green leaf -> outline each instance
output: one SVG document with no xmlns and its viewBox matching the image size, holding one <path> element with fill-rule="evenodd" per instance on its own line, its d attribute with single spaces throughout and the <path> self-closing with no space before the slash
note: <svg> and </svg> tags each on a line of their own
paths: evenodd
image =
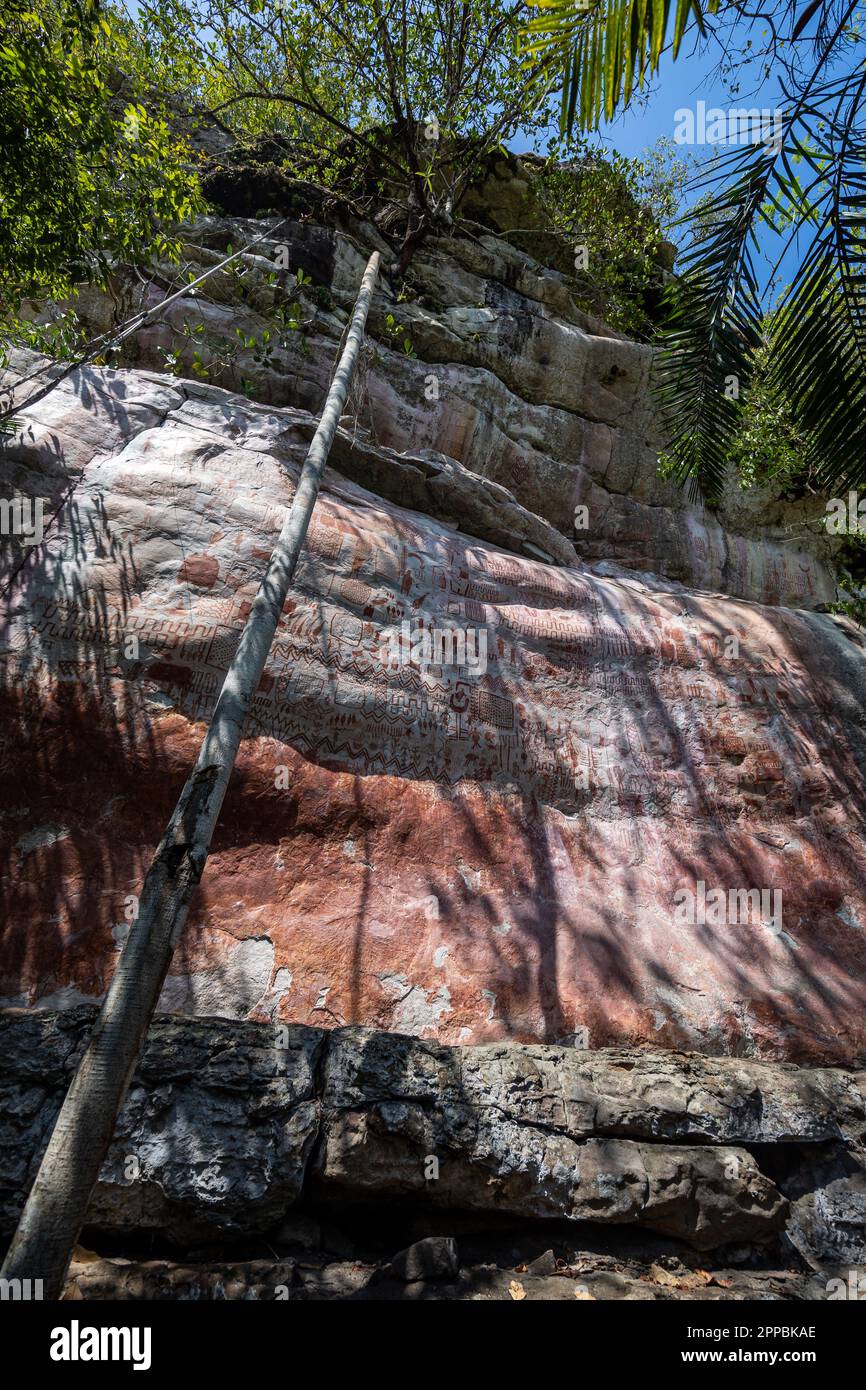
<svg viewBox="0 0 866 1390">
<path fill-rule="evenodd" d="M 526 25 L 526 50 L 530 57 L 542 59 L 551 74 L 558 73 L 562 82 L 561 129 L 570 135 L 577 123 L 582 131 L 596 129 L 603 113 L 608 121 L 629 101 L 636 87 L 658 70 L 661 55 L 670 40 L 675 56 L 679 51 L 683 37 L 691 27 L 705 34 L 704 15 L 716 13 L 722 0 L 677 0 L 672 27 L 670 0 L 590 0 L 586 8 L 576 0 L 529 0 L 531 6 L 542 13 Z"/>
</svg>

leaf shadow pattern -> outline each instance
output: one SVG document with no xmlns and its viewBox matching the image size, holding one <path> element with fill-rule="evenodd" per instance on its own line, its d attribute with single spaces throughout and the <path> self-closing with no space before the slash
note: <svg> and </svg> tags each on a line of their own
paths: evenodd
<svg viewBox="0 0 866 1390">
<path fill-rule="evenodd" d="M 864 665 L 827 618 L 699 593 L 644 576 L 554 568 L 461 535 L 330 472 L 255 704 L 204 877 L 172 967 L 168 1006 L 201 1012 L 332 1025 L 358 1022 L 455 1041 L 589 1038 L 593 1046 L 622 1042 L 848 1063 L 865 1055 Z M 94 997 L 104 989 L 135 893 L 190 765 L 302 459 L 310 419 L 144 373 L 88 371 L 86 398 L 73 379 L 9 446 L 33 489 L 52 470 L 62 499 L 44 542 L 11 572 L 2 627 L 2 998 L 42 1006 Z M 770 889 L 783 893 L 785 923 L 679 921 L 673 896 L 702 882 L 728 890 Z M 382 656 L 383 637 L 406 622 L 418 629 L 485 632 L 487 669 Z"/>
</svg>

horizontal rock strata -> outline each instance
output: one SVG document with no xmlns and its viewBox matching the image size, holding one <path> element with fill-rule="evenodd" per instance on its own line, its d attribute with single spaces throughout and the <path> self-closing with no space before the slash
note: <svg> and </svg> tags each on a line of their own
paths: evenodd
<svg viewBox="0 0 866 1390">
<path fill-rule="evenodd" d="M 323 225 L 312 208 L 308 220 L 290 220 L 240 261 L 241 273 L 219 272 L 205 282 L 195 300 L 179 300 L 159 320 L 132 336 L 122 362 L 164 371 L 167 353 L 177 358 L 186 377 L 196 377 L 195 356 L 233 390 L 252 390 L 257 400 L 317 411 L 330 378 L 331 364 L 370 249 L 381 250 L 384 267 L 368 325 L 372 339 L 355 392 L 358 418 L 380 444 L 413 454 L 431 450 L 511 491 L 528 511 L 542 517 L 589 561 L 611 561 L 701 588 L 762 602 L 811 607 L 833 600 L 832 543 L 815 519 L 824 513 L 819 499 L 789 505 L 731 496 L 719 515 L 691 504 L 682 488 L 658 477 L 656 463 L 661 440 L 649 388 L 653 352 L 588 318 L 575 305 L 567 278 L 495 235 L 433 239 L 413 259 L 408 284 L 398 287 L 390 281 L 391 255 L 372 225 L 349 218 L 338 225 Z M 216 263 L 229 243 L 235 248 L 267 231 L 267 221 L 208 216 L 188 229 L 187 257 L 204 269 Z M 86 292 L 75 305 L 95 332 L 107 329 L 115 301 Z M 273 312 L 291 301 L 299 303 L 302 329 L 278 333 Z M 151 281 L 145 301 L 129 307 L 155 308 L 166 292 Z M 306 288 L 294 284 L 297 270 L 307 277 Z M 267 354 L 259 346 L 265 331 L 270 334 Z M 174 284 L 173 268 L 165 266 L 165 282 Z M 587 509 L 575 530 L 576 508 Z"/>
<path fill-rule="evenodd" d="M 158 1017 L 130 1091 L 90 1209 L 88 1225 L 109 1232 L 162 1231 L 177 1239 L 275 1230 L 301 1199 L 330 1204 L 399 1200 L 438 1209 L 505 1214 L 522 1219 L 636 1226 L 704 1249 L 785 1239 L 808 1265 L 866 1261 L 866 1192 L 860 1147 L 866 1127 L 866 1074 L 629 1049 L 592 1051 L 506 1044 L 458 1049 L 364 1029 L 322 1030 Z M 0 1193 L 3 1227 L 11 1230 L 94 1012 L 80 1008 L 56 1014 L 7 1012 L 0 1017 Z M 821 1221 L 831 1202 L 832 1228 Z"/>
</svg>

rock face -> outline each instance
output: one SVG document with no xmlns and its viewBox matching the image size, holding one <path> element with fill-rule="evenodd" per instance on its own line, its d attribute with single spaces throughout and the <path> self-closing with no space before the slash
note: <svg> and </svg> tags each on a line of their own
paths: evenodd
<svg viewBox="0 0 866 1390">
<path fill-rule="evenodd" d="M 810 1264 L 866 1261 L 866 1218 L 861 1140 L 866 1122 L 866 1075 L 859 1073 L 624 1049 L 590 1052 L 510 1043 L 458 1049 L 358 1028 L 334 1031 L 159 1017 L 129 1094 L 90 1209 L 88 1225 L 104 1232 L 159 1231 L 180 1242 L 240 1232 L 275 1232 L 301 1198 L 315 1200 L 319 1212 L 376 1200 L 550 1222 L 563 1221 L 655 1231 L 703 1251 L 736 1244 L 776 1244 L 785 1231 Z M 4 1231 L 11 1228 L 94 1012 L 79 1008 L 58 1013 L 9 1011 L 0 1017 L 0 1209 Z M 397 1278 L 445 1277 L 456 1272 L 456 1250 L 442 1240 L 405 1251 L 392 1268 Z M 811 1216 L 826 1197 L 822 1184 L 810 1185 L 815 1161 L 838 1168 L 833 1197 L 835 1235 Z"/>
<path fill-rule="evenodd" d="M 195 354 L 228 388 L 251 390 L 257 400 L 319 411 L 346 313 L 353 302 L 370 249 L 383 252 L 383 269 L 369 324 L 378 345 L 364 363 L 355 422 L 372 430 L 378 443 L 402 451 L 433 450 L 513 492 L 518 502 L 553 525 L 589 561 L 613 561 L 699 587 L 761 602 L 810 607 L 832 600 L 836 587 L 826 564 L 831 543 L 821 528 L 808 527 L 817 504 L 750 506 L 733 498 L 718 516 L 689 504 L 682 490 L 657 476 L 658 429 L 649 390 L 652 349 L 624 339 L 575 307 L 568 280 L 496 235 L 433 241 L 422 246 L 412 263 L 409 285 L 398 288 L 389 280 L 390 252 L 371 226 L 345 217 L 340 225 L 323 225 L 309 216 L 288 218 L 241 261 L 241 275 L 221 271 L 206 282 L 195 299 L 175 302 L 161 321 L 135 334 L 123 362 L 163 370 L 166 352 L 178 356 L 185 375 L 195 376 Z M 204 269 L 216 263 L 229 243 L 235 248 L 264 233 L 268 222 L 205 218 L 191 230 L 187 256 Z M 80 307 L 96 332 L 107 329 L 115 302 L 85 294 Z M 297 296 L 303 331 L 276 333 L 272 315 Z M 133 307 L 153 308 L 164 294 L 154 286 Z M 305 293 L 293 283 L 299 270 L 315 285 Z M 462 530 L 480 534 L 455 510 L 451 518 Z"/>
<path fill-rule="evenodd" d="M 526 406 L 506 387 L 505 316 L 492 314 L 486 347 L 456 332 L 429 435 L 447 454 L 393 452 L 423 418 L 380 394 L 375 439 L 346 422 L 258 695 L 204 880 L 165 986 L 165 1010 L 329 1025 L 358 1022 L 458 1043 L 503 1039 L 629 1043 L 845 1065 L 866 1058 L 866 846 L 863 813 L 866 689 L 861 649 L 826 616 L 697 591 L 614 563 L 581 564 L 558 522 L 575 495 L 551 479 L 576 476 L 576 453 L 555 422 L 585 434 L 588 410 L 621 419 L 603 429 L 633 454 L 644 350 L 614 339 L 592 339 L 546 307 L 559 282 L 538 276 L 536 321 L 520 337 Z M 254 404 L 219 388 L 141 370 L 82 369 L 28 410 L 2 449 L 9 486 L 45 501 L 42 543 L 3 547 L 2 684 L 2 995 L 7 1003 L 55 1007 L 100 996 L 110 977 L 148 861 L 188 770 L 289 499 L 316 418 L 305 409 Z M 519 417 L 558 459 L 553 474 L 524 439 L 513 493 L 484 468 L 504 419 Z M 317 348 L 285 388 L 319 401 L 329 361 Z M 368 399 L 431 363 L 385 353 Z M 346 236 L 329 247 L 345 284 L 357 284 Z M 416 322 L 417 351 L 442 356 Z M 465 391 L 487 401 L 484 430 Z M 548 363 L 531 374 L 528 342 Z"/>
<path fill-rule="evenodd" d="M 414 1282 L 434 1279 L 454 1279 L 458 1277 L 459 1267 L 457 1245 L 454 1238 L 428 1237 L 395 1254 L 391 1267 L 393 1276 L 406 1282 Z"/>
<path fill-rule="evenodd" d="M 657 476 L 650 349 L 624 340 L 576 308 L 568 280 L 494 234 L 425 244 L 399 292 L 385 263 L 359 375 L 260 687 L 206 868 L 89 1212 L 92 1230 L 185 1243 L 189 1265 L 80 1257 L 71 1273 L 76 1296 L 402 1297 L 408 1284 L 459 1288 L 463 1297 L 717 1297 L 822 1297 L 827 1269 L 866 1263 L 866 963 L 866 669 L 860 635 L 818 609 L 834 596 L 829 539 L 809 532 L 810 507 L 732 496 L 711 516 Z M 379 235 L 344 209 L 327 223 L 295 203 L 281 224 L 214 215 L 188 229 L 190 261 L 205 265 L 265 229 L 260 246 L 129 340 L 120 366 L 76 369 L 0 435 L 0 849 L 0 1071 L 0 1224 L 11 1230 L 129 924 L 148 863 L 194 757 L 299 475 L 363 267 Z M 312 1269 L 294 1255 L 194 1261 L 191 1244 L 253 1237 L 316 1250 L 322 1212 L 421 1212 L 420 1225 L 365 1264 L 349 1251 Z M 516 1286 L 455 1244 L 454 1215 L 543 1228 Z M 644 1246 L 627 1266 L 558 1240 L 555 1230 L 638 1233 Z M 784 1254 L 789 1268 L 715 1278 L 694 1264 L 710 1251 Z M 0 386 L 60 370 L 26 352 L 12 359 Z M 108 330 L 114 301 L 85 293 L 81 306 L 94 331 Z M 499 178 L 499 226 L 518 191 Z M 30 529 L 6 502 L 24 498 L 36 508 Z M 158 267 L 142 306 L 160 302 Z M 144 283 L 117 273 L 119 297 Z"/>
</svg>

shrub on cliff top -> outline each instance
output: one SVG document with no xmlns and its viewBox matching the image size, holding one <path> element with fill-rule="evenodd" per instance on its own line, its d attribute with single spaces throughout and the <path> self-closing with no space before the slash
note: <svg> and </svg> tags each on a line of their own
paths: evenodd
<svg viewBox="0 0 866 1390">
<path fill-rule="evenodd" d="M 318 182 L 337 180 L 348 166 L 362 167 L 378 179 L 383 200 L 392 204 L 389 228 L 400 235 L 402 265 L 429 231 L 448 229 L 465 190 L 486 156 L 518 132 L 540 131 L 549 123 L 551 82 L 540 63 L 527 67 L 519 59 L 519 34 L 529 12 L 525 4 L 499 0 L 372 0 L 365 5 L 349 0 L 140 0 L 137 17 L 155 68 L 174 81 L 170 56 L 182 48 L 187 93 L 243 135 L 284 134 L 294 143 L 297 172 Z"/>
<path fill-rule="evenodd" d="M 564 147 L 561 141 L 553 140 L 548 159 L 538 171 L 538 193 L 547 227 L 567 240 L 579 303 L 620 331 L 634 337 L 648 336 L 660 306 L 665 270 L 664 253 L 673 249 L 664 237 L 678 216 L 689 169 L 669 141 L 661 140 L 641 157 L 629 157 L 580 139 L 563 160 Z"/>
</svg>

